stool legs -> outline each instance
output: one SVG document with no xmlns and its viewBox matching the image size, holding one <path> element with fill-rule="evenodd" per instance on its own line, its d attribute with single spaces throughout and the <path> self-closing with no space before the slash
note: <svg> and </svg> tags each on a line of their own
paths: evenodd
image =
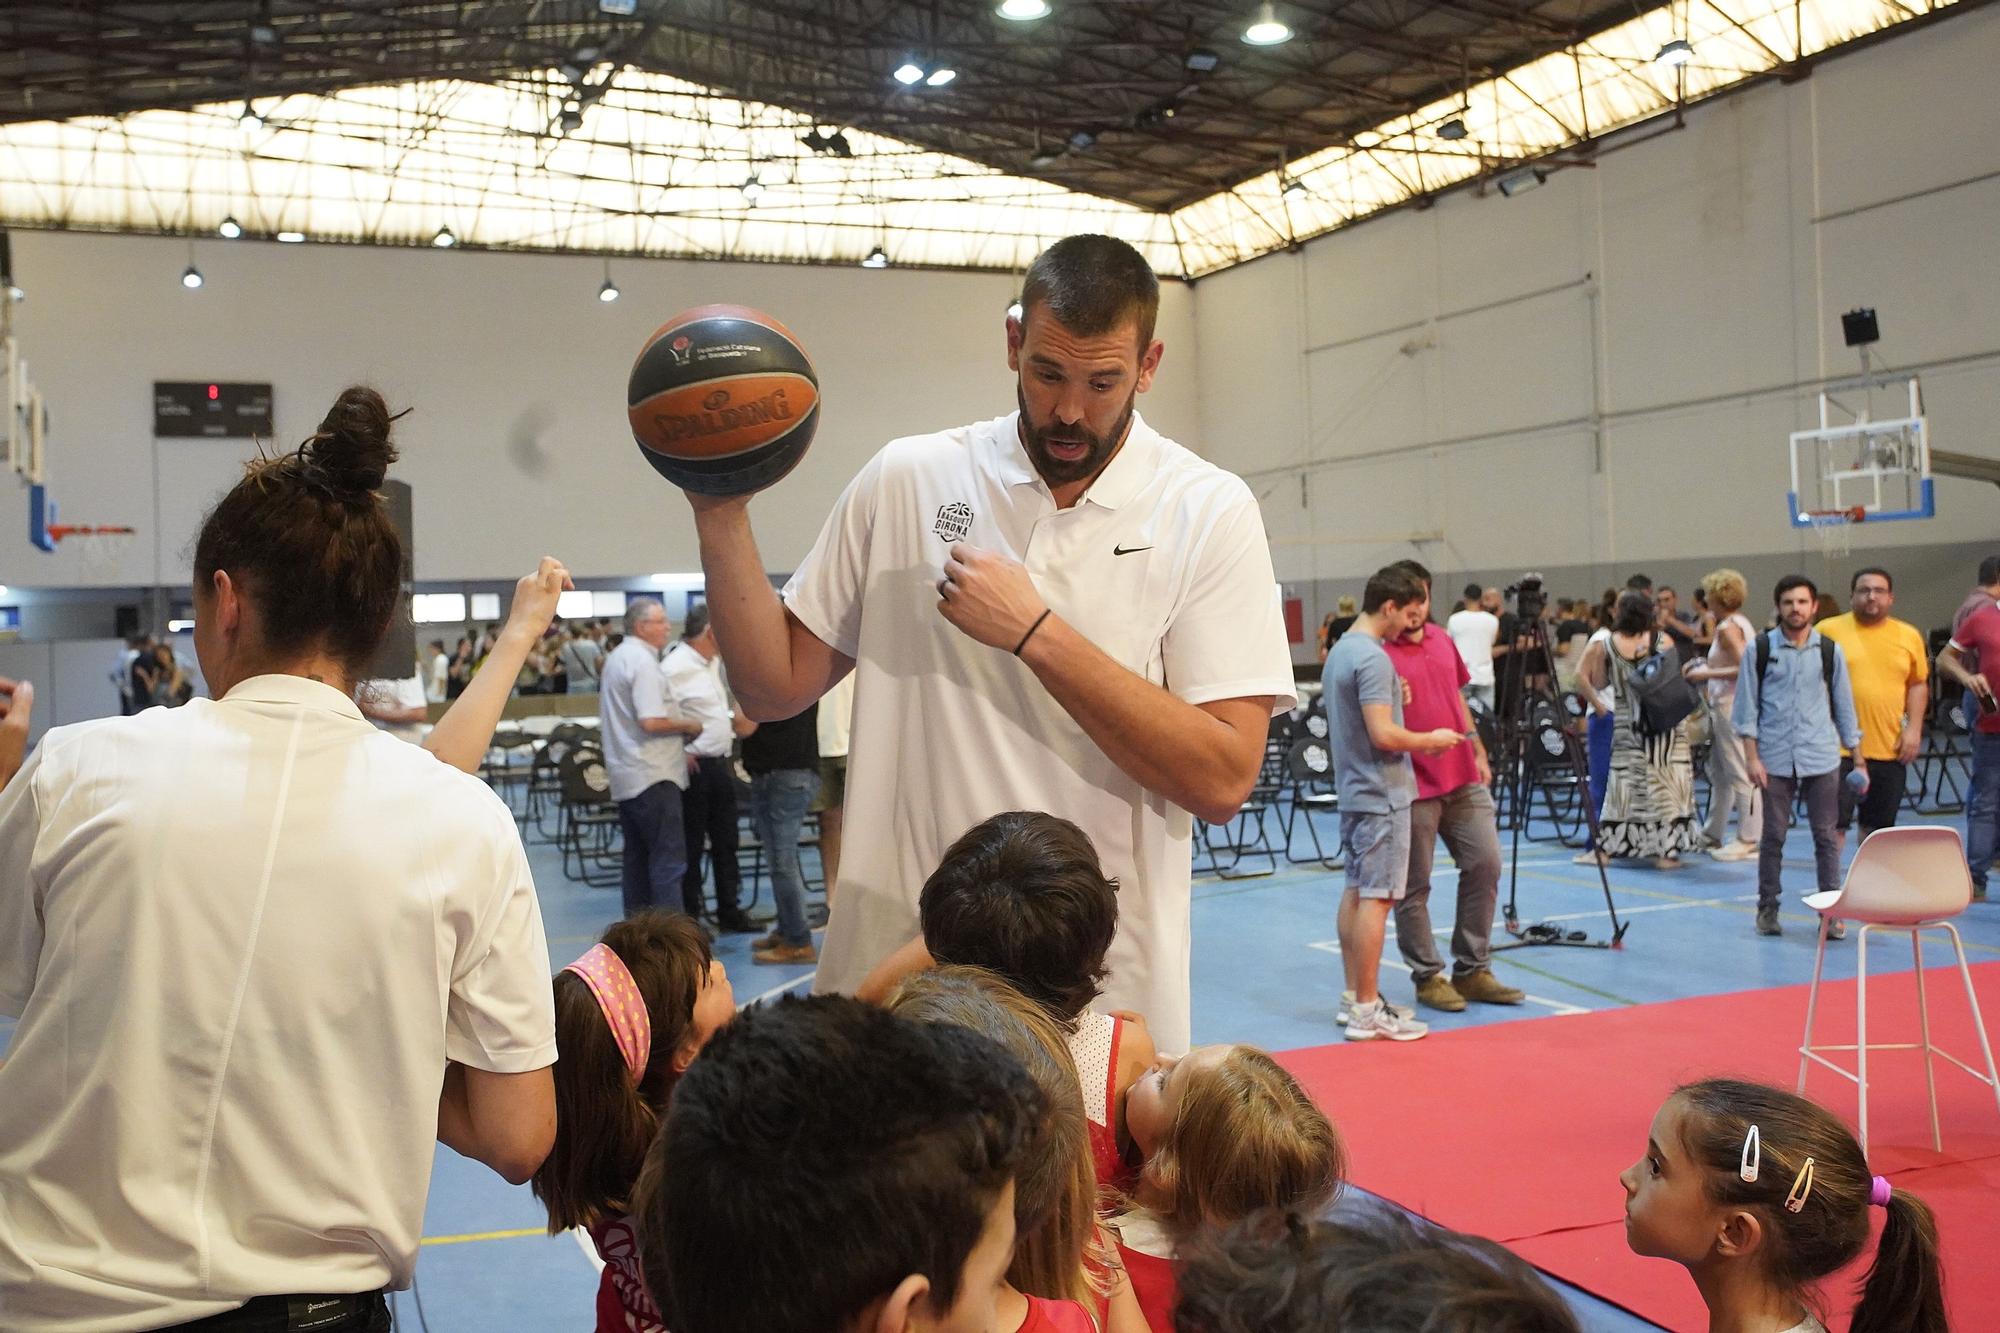
<svg viewBox="0 0 2000 1333">
<path fill-rule="evenodd" d="M 1986 1070 L 1985 1079 L 1995 1094 L 1996 1106 L 2000 1106 L 2000 1071 L 1996 1071 L 1994 1056 L 1970 974 L 1961 938 L 1954 925 L 1947 922 L 1941 925 L 1950 935 L 1958 967 L 1966 993 Z"/>
<path fill-rule="evenodd" d="M 1866 1010 L 1867 982 L 1867 941 L 1871 926 L 1865 922 L 1857 933 L 1857 1053 L 1859 1100 L 1859 1141 L 1865 1158 L 1868 1151 L 1868 1052 Z"/>
<path fill-rule="evenodd" d="M 1929 1102 L 1934 1151 L 1942 1151 L 1941 1136 L 1935 1079 L 1933 1048 L 1930 1035 L 1926 986 L 1921 953 L 1921 930 L 1911 930 L 1911 937 L 1916 988 L 1919 1007 L 1920 1027 Z"/>
</svg>

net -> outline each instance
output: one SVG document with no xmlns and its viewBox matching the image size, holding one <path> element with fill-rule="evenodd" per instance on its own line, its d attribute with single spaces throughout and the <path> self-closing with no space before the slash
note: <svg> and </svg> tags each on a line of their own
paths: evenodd
<svg viewBox="0 0 2000 1333">
<path fill-rule="evenodd" d="M 1802 511 L 1800 517 L 1812 532 L 1824 556 L 1830 560 L 1848 555 L 1851 551 L 1854 528 L 1866 518 L 1866 510 L 1860 505 L 1845 508 Z"/>
</svg>

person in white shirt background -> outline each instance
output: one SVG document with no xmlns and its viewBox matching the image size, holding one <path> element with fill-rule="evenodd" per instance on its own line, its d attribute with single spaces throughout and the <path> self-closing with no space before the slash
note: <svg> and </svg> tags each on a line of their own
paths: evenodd
<svg viewBox="0 0 2000 1333">
<path fill-rule="evenodd" d="M 205 519 L 195 551 L 196 650 L 216 700 L 52 729 L 0 796 L 0 1011 L 19 1018 L 0 1078 L 0 1178 L 8 1183 L 0 1246 L 0 1308 L 9 1331 L 265 1328 L 307 1297 L 324 1333 L 387 1330 L 386 1288 L 408 1285 L 417 1255 L 435 1138 L 520 1183 L 540 1164 L 554 1137 L 554 1026 L 545 937 L 528 863 L 510 812 L 481 781 L 370 728 L 347 693 L 378 648 L 400 594 L 400 542 L 377 494 L 394 454 L 387 408 L 372 390 L 349 388 L 298 452 L 257 461 Z M 552 609 L 566 576 L 549 560 L 517 597 L 517 618 Z M 457 720 L 492 723 L 498 702 L 479 698 Z M 437 730 L 475 753 L 485 742 L 442 723 Z"/>
<path fill-rule="evenodd" d="M 685 750 L 686 739 L 700 734 L 703 726 L 672 704 L 660 658 L 671 631 L 662 603 L 649 597 L 630 600 L 624 616 L 625 637 L 603 662 L 600 714 L 609 794 L 618 805 L 623 843 L 620 883 L 625 916 L 654 907 L 667 908 L 680 901 L 687 861 L 682 801 L 690 776 Z"/>
<path fill-rule="evenodd" d="M 426 701 L 430 703 L 446 703 L 450 659 L 441 640 L 432 640 L 423 656 L 426 670 L 424 686 Z"/>
<path fill-rule="evenodd" d="M 1464 587 L 1461 607 L 1449 615 L 1445 628 L 1464 661 L 1470 680 L 1465 692 L 1468 699 L 1480 703 L 1489 712 L 1493 710 L 1495 677 L 1493 649 L 1500 632 L 1499 617 L 1485 607 L 1484 601 L 1489 593 L 1494 604 L 1500 603 L 1498 589 L 1482 589 L 1478 584 L 1469 584 Z"/>
<path fill-rule="evenodd" d="M 686 743 L 690 778 L 682 799 L 686 866 L 681 888 L 684 912 L 699 919 L 704 910 L 704 859 L 715 883 L 717 925 L 728 933 L 753 933 L 760 928 L 739 906 L 738 807 L 731 756 L 735 737 L 755 730 L 755 723 L 738 716 L 727 697 L 715 638 L 704 603 L 689 608 L 680 641 L 667 650 L 661 661 L 668 695 L 679 709 L 701 725 L 701 731 Z"/>
<path fill-rule="evenodd" d="M 1165 1051 L 1189 1044 L 1190 815 L 1226 824 L 1253 787 L 1274 710 L 1288 710 L 1297 698 L 1269 550 L 1257 501 L 1242 481 L 1155 432 L 1135 411 L 1165 352 L 1154 336 L 1158 280 L 1133 247 L 1106 236 L 1071 236 L 1032 263 L 1005 339 L 1020 411 L 963 428 L 891 442 L 856 475 L 781 597 L 771 586 L 749 522 L 747 497 L 688 497 L 696 518 L 712 620 L 744 711 L 761 721 L 793 716 L 853 669 L 857 677 L 840 882 L 815 983 L 821 991 L 853 991 L 874 965 L 917 933 L 917 893 L 947 846 L 975 822 L 1010 809 L 1055 810 L 1086 830 L 1121 889 L 1120 929 L 1110 951 L 1105 1004 L 1144 1012 Z"/>
</svg>

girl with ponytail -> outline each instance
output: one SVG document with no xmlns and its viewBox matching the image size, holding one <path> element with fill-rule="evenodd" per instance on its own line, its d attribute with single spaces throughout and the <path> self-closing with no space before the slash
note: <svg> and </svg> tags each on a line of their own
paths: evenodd
<svg viewBox="0 0 2000 1333">
<path fill-rule="evenodd" d="M 1858 1142 L 1838 1118 L 1804 1097 L 1759 1084 L 1714 1078 L 1679 1088 L 1654 1118 L 1644 1157 L 1623 1173 L 1628 1243 L 1637 1254 L 1672 1259 L 1688 1268 L 1710 1311 L 1710 1329 L 1752 1333 L 1825 1333 L 1813 1286 L 1853 1261 L 1869 1242 L 1871 1207 L 1885 1211 L 1882 1234 L 1849 1326 L 1854 1333 L 1945 1333 L 1946 1325 L 1935 1219 L 1924 1201 L 1871 1173 Z"/>
<path fill-rule="evenodd" d="M 720 960 L 712 958 L 708 935 L 692 918 L 676 913 L 646 912 L 611 925 L 598 944 L 555 976 L 553 986 L 559 1056 L 555 1072 L 557 1131 L 554 1147 L 532 1179 L 533 1192 L 548 1210 L 550 1234 L 577 1227 L 588 1231 L 604 1263 L 597 1303 L 597 1333 L 665 1333 L 644 1283 L 629 1212 L 631 1195 L 676 1083 L 705 1044 L 735 1013 L 732 988 Z"/>
</svg>

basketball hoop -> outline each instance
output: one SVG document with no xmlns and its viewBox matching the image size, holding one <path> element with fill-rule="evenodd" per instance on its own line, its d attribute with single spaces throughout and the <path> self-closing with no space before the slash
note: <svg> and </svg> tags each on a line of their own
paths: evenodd
<svg viewBox="0 0 2000 1333">
<path fill-rule="evenodd" d="M 1800 511 L 1801 522 L 1810 528 L 1821 549 L 1823 556 L 1829 560 L 1847 556 L 1851 550 L 1853 527 L 1866 520 L 1866 507 L 1855 505 L 1844 508 Z"/>
<path fill-rule="evenodd" d="M 127 541 L 137 533 L 133 527 L 120 525 L 84 525 L 50 524 L 45 530 L 51 544 L 57 545 L 70 538 L 77 539 L 86 569 L 98 575 L 114 575 L 121 572 Z"/>
</svg>

